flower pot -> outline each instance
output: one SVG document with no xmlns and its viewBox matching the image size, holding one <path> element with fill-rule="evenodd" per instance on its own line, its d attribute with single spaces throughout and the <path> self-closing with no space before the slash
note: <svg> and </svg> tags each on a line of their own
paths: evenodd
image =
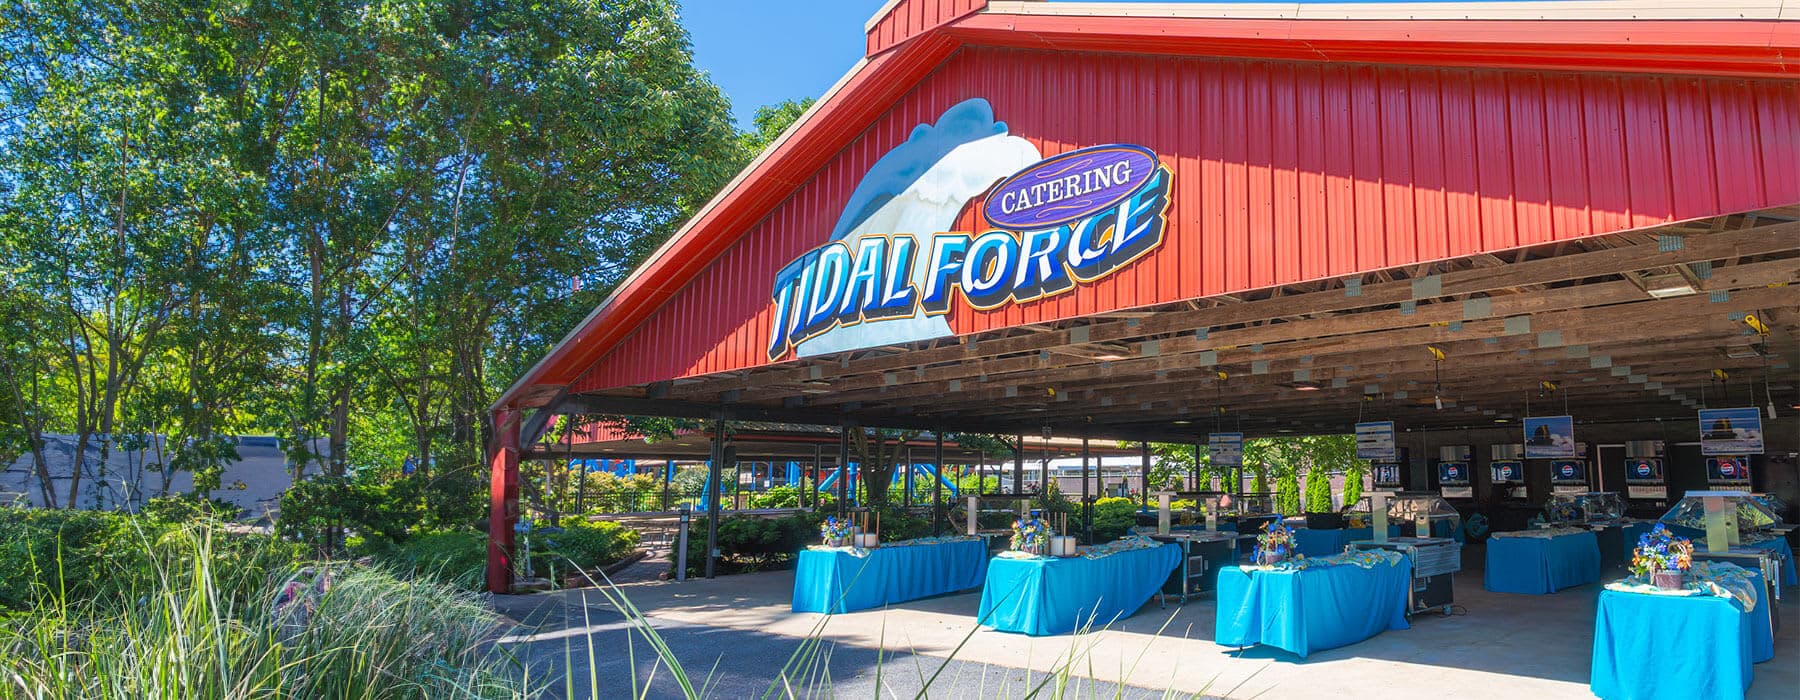
<svg viewBox="0 0 1800 700">
<path fill-rule="evenodd" d="M 1652 574 L 1652 582 L 1658 589 L 1671 590 L 1679 589 L 1684 587 L 1684 575 L 1681 571 L 1675 570 L 1661 570 Z"/>
<path fill-rule="evenodd" d="M 849 542 L 849 537 L 833 537 L 827 539 L 826 542 L 827 546 L 834 547 L 841 547 L 846 546 Z"/>
<path fill-rule="evenodd" d="M 1257 554 L 1256 563 L 1265 566 L 1270 566 L 1278 564 L 1286 560 L 1286 555 L 1281 553 L 1262 551 Z"/>
</svg>

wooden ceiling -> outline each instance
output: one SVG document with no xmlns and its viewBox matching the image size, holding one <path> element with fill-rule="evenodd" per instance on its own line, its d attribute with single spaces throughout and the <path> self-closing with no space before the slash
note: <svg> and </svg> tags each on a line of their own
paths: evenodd
<svg viewBox="0 0 1800 700">
<path fill-rule="evenodd" d="M 1580 423 L 1690 417 L 1702 401 L 1714 406 L 1776 404 L 1785 410 L 1799 402 L 1795 368 L 1800 366 L 1800 207 L 1789 207 L 1373 273 L 981 334 L 811 358 L 755 370 L 712 375 L 570 397 L 561 411 L 682 415 L 1000 432 L 1083 434 L 1130 439 L 1188 440 L 1219 428 L 1252 434 L 1346 432 L 1357 420 L 1392 420 L 1412 430 L 1485 426 L 1527 415 L 1573 414 Z M 1438 363 L 1427 346 L 1445 353 Z"/>
</svg>

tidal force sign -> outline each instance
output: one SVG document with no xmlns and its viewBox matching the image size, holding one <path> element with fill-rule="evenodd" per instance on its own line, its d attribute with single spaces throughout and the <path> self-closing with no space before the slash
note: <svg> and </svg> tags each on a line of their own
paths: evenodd
<svg viewBox="0 0 1800 700">
<path fill-rule="evenodd" d="M 985 310 L 1057 295 L 1104 278 L 1157 248 L 1163 241 L 1172 175 L 1149 149 L 1131 145 L 1104 145 L 1077 150 L 1040 160 L 989 188 L 980 214 L 991 228 L 981 232 L 894 232 L 833 241 L 807 252 L 782 268 L 774 279 L 773 300 L 776 312 L 767 350 L 773 360 L 807 340 L 837 329 L 897 319 L 942 316 L 956 306 L 959 295 L 969 308 Z"/>
</svg>

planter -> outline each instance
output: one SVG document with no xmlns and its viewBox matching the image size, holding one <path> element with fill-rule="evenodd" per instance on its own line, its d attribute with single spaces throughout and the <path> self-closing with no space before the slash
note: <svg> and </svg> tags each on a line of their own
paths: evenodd
<svg viewBox="0 0 1800 700">
<path fill-rule="evenodd" d="M 1033 555 L 1042 556 L 1046 556 L 1048 547 L 1046 543 L 1040 543 L 1021 546 L 1018 551 Z"/>
<path fill-rule="evenodd" d="M 849 544 L 849 537 L 834 537 L 826 539 L 825 544 L 831 547 L 843 547 Z"/>
<path fill-rule="evenodd" d="M 1258 565 L 1271 566 L 1281 563 L 1287 559 L 1287 555 L 1279 553 L 1263 551 L 1257 553 L 1256 562 Z"/>
<path fill-rule="evenodd" d="M 1679 589 L 1684 587 L 1684 576 L 1683 572 L 1676 570 L 1662 570 L 1651 574 L 1652 582 L 1658 589 L 1671 590 Z"/>
</svg>

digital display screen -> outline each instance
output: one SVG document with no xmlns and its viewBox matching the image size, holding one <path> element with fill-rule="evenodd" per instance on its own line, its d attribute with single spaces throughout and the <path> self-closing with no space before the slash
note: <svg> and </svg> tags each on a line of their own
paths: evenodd
<svg viewBox="0 0 1800 700">
<path fill-rule="evenodd" d="M 1654 482 L 1663 480 L 1661 460 L 1656 458 L 1629 458 L 1625 460 L 1626 480 L 1636 482 Z"/>
<path fill-rule="evenodd" d="M 1445 485 L 1465 485 L 1469 483 L 1469 469 L 1466 462 L 1439 462 L 1438 468 L 1439 483 Z"/>
<path fill-rule="evenodd" d="M 1399 486 L 1401 482 L 1400 475 L 1400 468 L 1398 464 L 1374 464 L 1373 469 L 1373 480 L 1376 485 L 1385 486 Z"/>
<path fill-rule="evenodd" d="M 1745 458 L 1734 456 L 1707 458 L 1708 481 L 1717 482 L 1749 482 L 1749 470 Z"/>
<path fill-rule="evenodd" d="M 1553 482 L 1578 483 L 1586 481 L 1586 465 L 1582 462 L 1574 460 L 1554 460 L 1552 464 L 1552 476 Z"/>
<path fill-rule="evenodd" d="M 1490 462 L 1493 474 L 1493 480 L 1497 483 L 1515 483 L 1524 481 L 1523 468 L 1523 462 L 1511 460 L 1507 461 L 1498 461 Z"/>
</svg>

